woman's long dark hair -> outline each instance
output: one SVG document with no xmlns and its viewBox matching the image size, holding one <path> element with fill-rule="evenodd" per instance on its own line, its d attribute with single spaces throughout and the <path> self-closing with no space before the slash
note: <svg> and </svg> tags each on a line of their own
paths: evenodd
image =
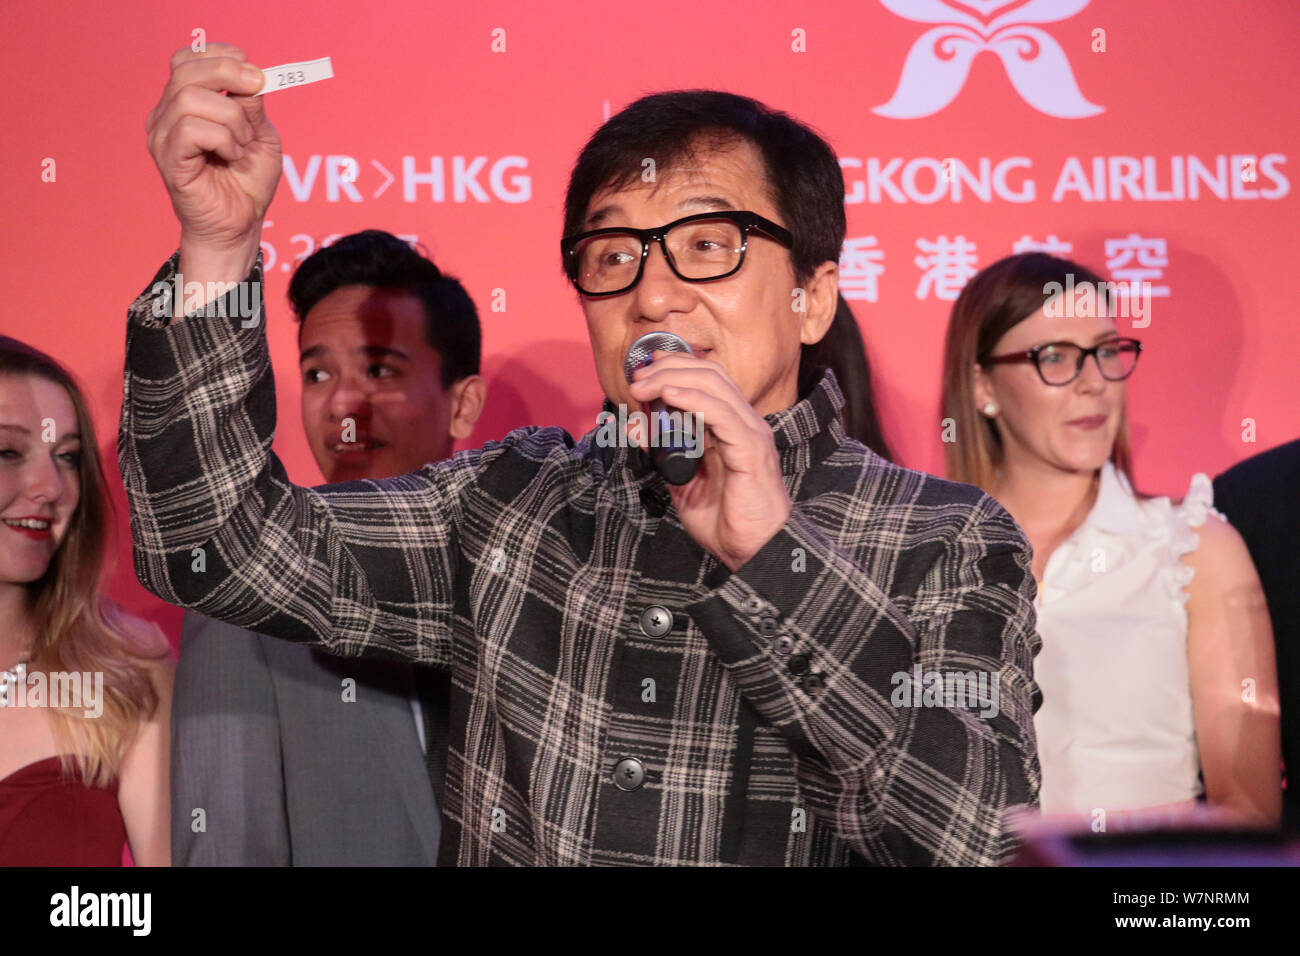
<svg viewBox="0 0 1300 956">
<path fill-rule="evenodd" d="M 871 369 L 860 328 L 846 300 L 840 293 L 834 318 L 829 330 L 817 344 L 803 346 L 799 372 L 799 390 L 801 397 L 815 384 L 822 368 L 831 368 L 845 397 L 844 422 L 848 435 L 865 445 L 882 458 L 893 462 L 893 456 L 878 418 L 872 383 Z"/>
</svg>

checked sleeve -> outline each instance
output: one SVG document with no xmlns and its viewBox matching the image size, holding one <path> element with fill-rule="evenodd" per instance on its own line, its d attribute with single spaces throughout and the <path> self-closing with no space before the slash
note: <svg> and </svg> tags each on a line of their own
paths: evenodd
<svg viewBox="0 0 1300 956">
<path fill-rule="evenodd" d="M 918 582 L 907 594 L 885 594 L 866 571 L 796 506 L 786 525 L 752 560 L 720 583 L 689 610 L 757 714 L 785 737 L 793 751 L 801 798 L 869 863 L 896 865 L 991 865 L 1004 862 L 1015 846 L 1003 816 L 1011 806 L 1036 806 L 1040 777 L 1032 714 L 1042 699 L 1032 678 L 1032 658 L 1042 644 L 1036 632 L 1028 546 L 1016 524 L 990 497 L 981 494 L 964 526 L 956 524 L 903 556 L 914 569 L 898 576 Z M 920 684 L 931 675 L 958 675 L 962 687 L 984 686 L 984 704 L 925 695 Z M 806 556 L 806 569 L 791 571 L 791 554 Z"/>
<path fill-rule="evenodd" d="M 174 279 L 178 256 L 174 254 L 131 308 L 128 320 L 124 396 L 118 441 L 119 464 L 128 499 L 136 574 L 145 587 L 163 600 L 226 622 L 349 655 L 378 654 L 449 667 L 461 497 L 481 469 L 504 452 L 511 440 L 470 451 L 412 474 L 382 481 L 361 481 L 311 488 L 293 485 L 271 447 L 276 423 L 275 394 L 266 336 L 264 304 L 256 323 L 204 314 L 167 324 L 159 319 L 158 292 Z M 261 257 L 245 282 L 261 285 Z"/>
</svg>

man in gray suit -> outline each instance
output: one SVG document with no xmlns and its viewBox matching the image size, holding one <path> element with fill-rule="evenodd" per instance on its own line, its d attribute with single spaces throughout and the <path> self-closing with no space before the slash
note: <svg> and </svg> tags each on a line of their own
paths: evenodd
<svg viewBox="0 0 1300 956">
<path fill-rule="evenodd" d="M 175 865 L 435 865 L 440 831 L 439 803 L 445 773 L 448 689 L 446 673 L 398 662 L 336 658 L 312 648 L 241 629 L 191 612 L 185 614 L 172 713 L 172 857 Z M 288 292 L 299 327 L 303 424 L 314 456 L 328 483 L 402 475 L 450 455 L 455 440 L 469 437 L 484 405 L 485 385 L 479 374 L 481 332 L 475 307 L 462 286 L 396 236 L 372 230 L 345 237 L 302 261 Z"/>
</svg>

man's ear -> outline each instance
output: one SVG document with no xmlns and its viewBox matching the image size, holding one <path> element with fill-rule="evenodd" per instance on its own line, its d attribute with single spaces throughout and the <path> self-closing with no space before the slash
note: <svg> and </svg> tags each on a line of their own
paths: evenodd
<svg viewBox="0 0 1300 956">
<path fill-rule="evenodd" d="M 479 375 L 470 375 L 457 381 L 451 388 L 451 412 L 449 424 L 449 433 L 453 439 L 460 440 L 470 436 L 484 408 L 487 390 L 485 380 Z"/>
<path fill-rule="evenodd" d="M 801 291 L 805 310 L 802 317 L 799 341 L 807 345 L 816 344 L 824 337 L 832 324 L 838 303 L 838 263 L 828 260 L 820 265 L 806 284 L 792 291 L 792 305 Z"/>
</svg>

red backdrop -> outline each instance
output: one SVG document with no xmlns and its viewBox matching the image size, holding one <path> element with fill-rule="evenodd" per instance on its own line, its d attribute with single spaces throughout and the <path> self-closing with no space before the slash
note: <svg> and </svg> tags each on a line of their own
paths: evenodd
<svg viewBox="0 0 1300 956">
<path fill-rule="evenodd" d="M 363 4 L 141 2 L 91 5 L 52 0 L 9 7 L 0 60 L 4 130 L 3 331 L 54 353 L 86 384 L 122 519 L 115 597 L 176 633 L 179 615 L 142 591 L 132 573 L 113 443 L 120 404 L 125 308 L 175 246 L 178 228 L 145 148 L 143 121 L 160 93 L 170 53 L 196 37 L 239 43 L 261 67 L 331 55 L 336 78 L 269 98 L 268 109 L 283 138 L 287 163 L 265 235 L 275 254 L 267 295 L 281 412 L 276 448 L 300 483 L 321 480 L 299 428 L 294 327 L 285 302 L 289 265 L 329 236 L 373 226 L 417 237 L 441 266 L 462 278 L 483 313 L 489 400 L 475 443 L 528 423 L 561 423 L 577 435 L 593 426 L 600 399 L 579 307 L 557 266 L 563 190 L 577 151 L 604 117 L 647 91 L 696 87 L 729 88 L 791 112 L 826 135 L 845 167 L 850 239 L 842 275 L 874 359 L 887 432 L 905 465 L 940 473 L 939 362 L 949 303 L 968 271 L 1009 253 L 1020 238 L 1070 243 L 1072 255 L 1111 278 L 1143 277 L 1169 293 L 1155 299 L 1141 369 L 1129 386 L 1138 482 L 1144 489 L 1181 495 L 1194 470 L 1213 472 L 1300 433 L 1300 397 L 1295 386 L 1300 343 L 1286 286 L 1300 256 L 1291 156 L 1300 148 L 1296 43 L 1300 9 L 1292 0 L 1146 0 L 882 0 L 878 2 L 613 5 L 395 2 Z"/>
</svg>

